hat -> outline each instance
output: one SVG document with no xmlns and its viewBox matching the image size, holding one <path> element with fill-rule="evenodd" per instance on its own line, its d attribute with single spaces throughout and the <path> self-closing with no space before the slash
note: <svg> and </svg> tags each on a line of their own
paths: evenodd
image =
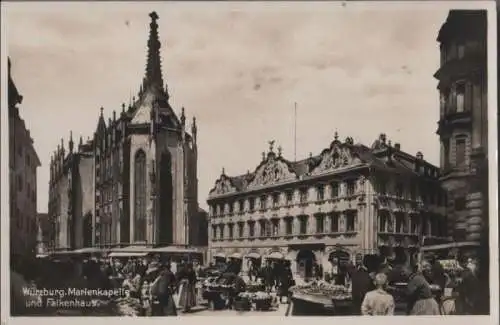
<svg viewBox="0 0 500 325">
<path fill-rule="evenodd" d="M 155 262 L 153 262 L 148 265 L 148 269 L 146 270 L 146 274 L 150 274 L 159 270 L 160 266 L 159 268 L 159 263 Z"/>
</svg>

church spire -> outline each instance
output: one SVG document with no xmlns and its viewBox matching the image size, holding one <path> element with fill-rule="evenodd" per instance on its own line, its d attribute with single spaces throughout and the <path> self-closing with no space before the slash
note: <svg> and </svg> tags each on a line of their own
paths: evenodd
<svg viewBox="0 0 500 325">
<path fill-rule="evenodd" d="M 163 82 L 161 68 L 160 50 L 161 44 L 158 37 L 158 26 L 157 21 L 159 17 L 158 17 L 157 13 L 153 11 L 149 16 L 151 17 L 150 30 L 148 44 L 148 53 L 147 60 L 146 73 L 144 81 L 144 91 L 148 88 L 155 88 L 161 92 L 163 92 L 164 85 Z"/>
</svg>

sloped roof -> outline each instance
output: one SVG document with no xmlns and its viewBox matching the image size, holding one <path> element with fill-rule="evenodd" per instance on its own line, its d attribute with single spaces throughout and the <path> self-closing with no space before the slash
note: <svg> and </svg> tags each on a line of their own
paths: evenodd
<svg viewBox="0 0 500 325">
<path fill-rule="evenodd" d="M 357 157 L 365 166 L 377 169 L 404 175 L 424 176 L 421 170 L 417 171 L 415 167 L 417 160 L 423 166 L 427 166 L 438 171 L 437 167 L 423 160 L 402 151 L 398 148 L 393 147 L 390 142 L 386 143 L 385 140 L 376 140 L 371 148 L 361 144 L 352 144 L 352 138 L 348 138 L 346 142 L 341 142 L 337 140 L 333 141 L 329 148 L 324 149 L 320 154 L 301 160 L 293 162 L 286 159 L 280 155 L 274 158 L 287 164 L 292 171 L 296 174 L 297 180 L 307 177 L 313 177 L 309 173 L 321 164 L 324 155 L 335 146 L 340 146 L 348 149 L 352 155 Z M 254 179 L 259 168 L 267 162 L 272 152 L 269 152 L 266 159 L 263 159 L 254 172 L 248 172 L 245 174 L 234 176 L 229 176 L 224 173 L 218 178 L 214 187 L 210 191 L 210 195 L 215 191 L 218 183 L 224 181 L 228 181 L 230 187 L 234 187 L 233 191 L 240 192 L 248 190 L 249 183 Z M 434 175 L 426 175 L 430 178 Z"/>
</svg>

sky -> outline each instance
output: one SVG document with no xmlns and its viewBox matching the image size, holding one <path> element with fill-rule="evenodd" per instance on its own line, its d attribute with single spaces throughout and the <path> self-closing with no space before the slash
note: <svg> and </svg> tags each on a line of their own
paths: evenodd
<svg viewBox="0 0 500 325">
<path fill-rule="evenodd" d="M 254 170 L 261 160 L 261 153 L 268 150 L 268 140 L 275 140 L 282 147 L 284 158 L 294 160 L 294 101 L 297 105 L 297 160 L 319 152 L 330 145 L 336 130 L 342 140 L 349 136 L 357 142 L 370 146 L 380 133 L 385 133 L 392 143 L 400 142 L 402 150 L 412 154 L 421 151 L 429 162 L 439 165 L 439 138 L 435 133 L 439 116 L 439 96 L 433 76 L 439 66 L 439 45 L 435 38 L 453 3 L 409 3 L 392 6 L 330 3 L 244 3 L 189 3 L 163 2 L 138 4 L 130 3 L 58 3 L 41 5 L 31 3 L 10 3 L 5 12 L 8 53 L 12 62 L 12 76 L 24 99 L 19 107 L 34 140 L 42 165 L 38 171 L 38 211 L 47 212 L 50 155 L 63 138 L 66 145 L 71 129 L 76 142 L 81 134 L 85 139 L 95 131 L 101 105 L 106 119 L 137 94 L 144 75 L 150 11 L 158 12 L 163 76 L 169 88 L 171 105 L 179 115 L 183 105 L 189 122 L 196 115 L 198 130 L 198 170 L 200 207 L 206 208 L 206 199 L 223 167 L 227 175 L 239 175 Z"/>
</svg>

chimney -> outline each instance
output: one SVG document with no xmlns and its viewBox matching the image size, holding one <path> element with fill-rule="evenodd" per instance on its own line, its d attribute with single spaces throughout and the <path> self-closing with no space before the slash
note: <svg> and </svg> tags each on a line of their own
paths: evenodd
<svg viewBox="0 0 500 325">
<path fill-rule="evenodd" d="M 395 143 L 394 146 L 394 148 L 398 151 L 402 150 L 401 149 L 400 143 Z"/>
<path fill-rule="evenodd" d="M 418 160 L 423 160 L 424 157 L 423 156 L 422 152 L 418 151 L 420 152 L 417 152 L 416 157 Z"/>
</svg>

